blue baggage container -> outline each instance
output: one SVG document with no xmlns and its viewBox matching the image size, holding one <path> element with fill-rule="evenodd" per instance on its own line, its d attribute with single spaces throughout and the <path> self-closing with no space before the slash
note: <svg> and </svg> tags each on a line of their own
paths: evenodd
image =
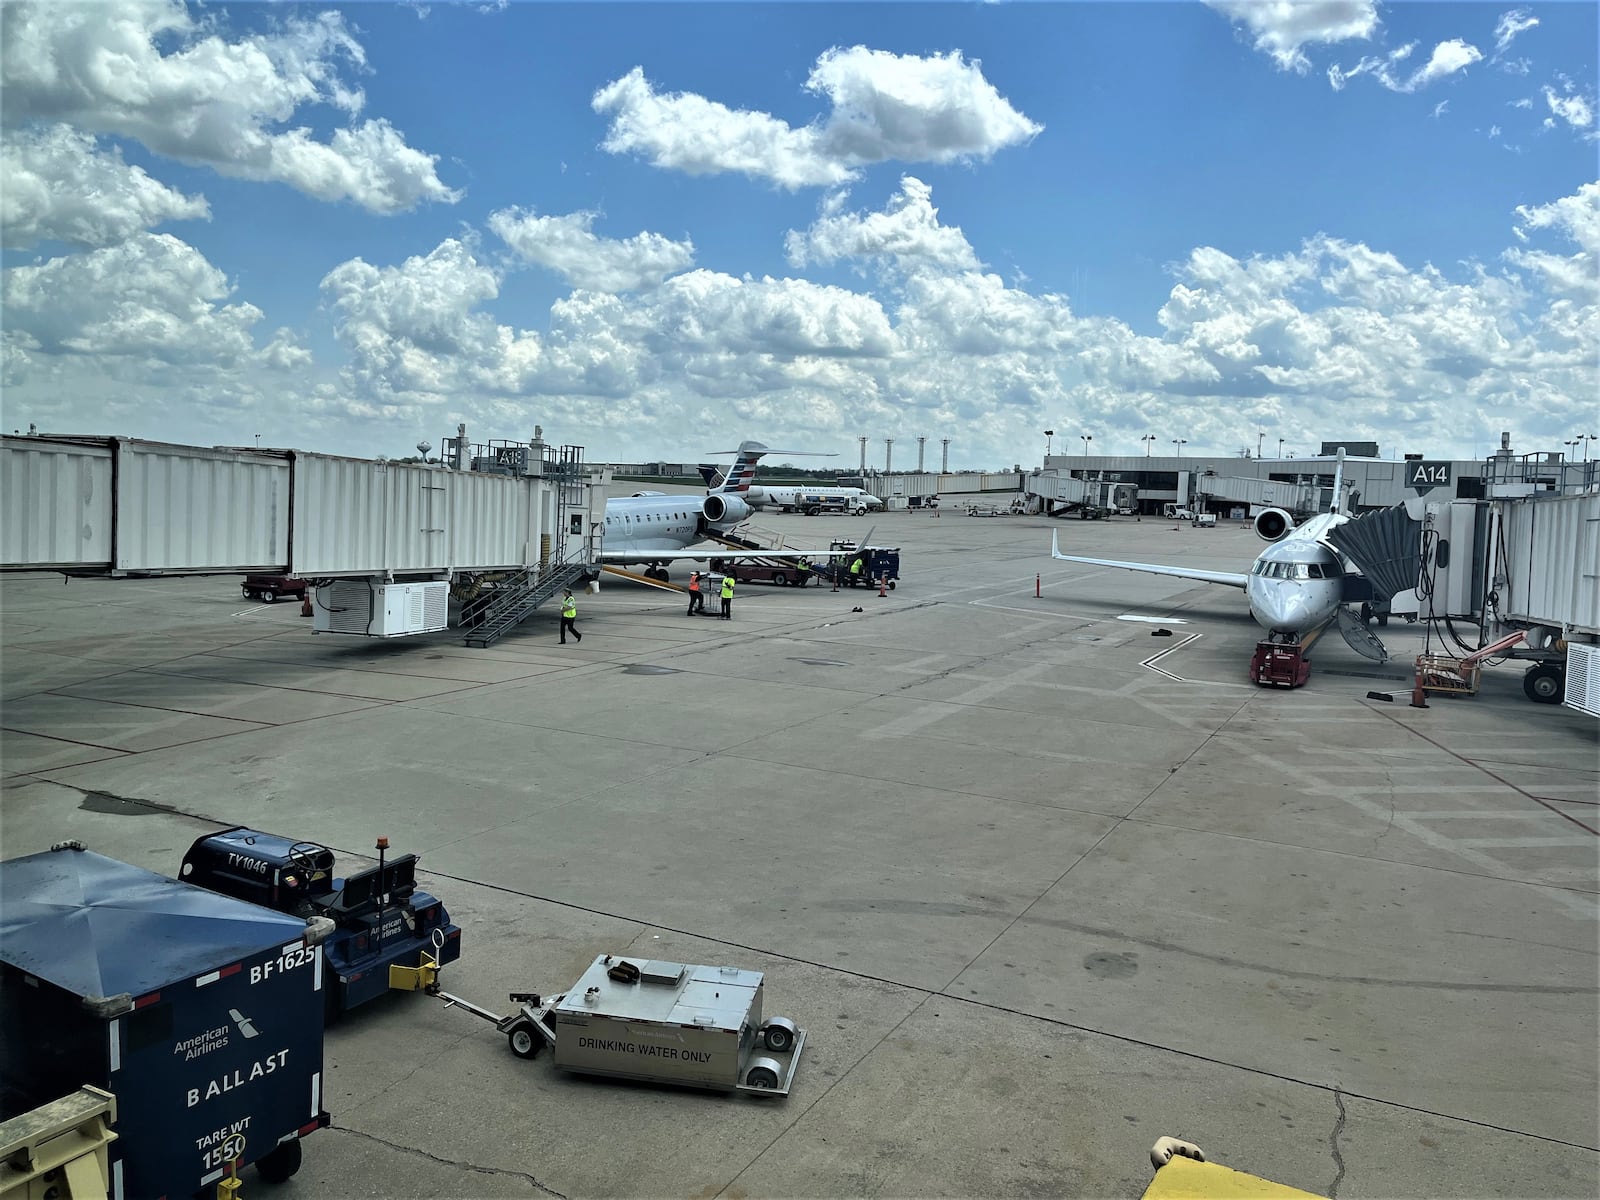
<svg viewBox="0 0 1600 1200">
<path fill-rule="evenodd" d="M 228 1171 L 253 1163 L 269 1182 L 288 1178 L 300 1165 L 300 1138 L 329 1122 L 322 1104 L 324 959 L 317 940 L 327 926 L 213 893 L 70 845 L 0 864 L 0 1120 L 12 1117 L 91 1083 L 117 1096 L 117 1138 L 110 1147 L 114 1199 L 187 1195 L 214 1184 Z"/>
</svg>

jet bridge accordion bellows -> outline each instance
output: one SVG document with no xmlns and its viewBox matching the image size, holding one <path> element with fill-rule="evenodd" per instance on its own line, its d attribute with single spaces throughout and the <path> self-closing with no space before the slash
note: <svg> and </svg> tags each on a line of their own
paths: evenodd
<svg viewBox="0 0 1600 1200">
<path fill-rule="evenodd" d="M 1328 543 L 1356 564 L 1371 583 L 1375 599 L 1386 599 L 1416 586 L 1421 567 L 1420 523 L 1410 517 L 1403 504 L 1352 519 L 1329 530 L 1325 536 Z"/>
</svg>

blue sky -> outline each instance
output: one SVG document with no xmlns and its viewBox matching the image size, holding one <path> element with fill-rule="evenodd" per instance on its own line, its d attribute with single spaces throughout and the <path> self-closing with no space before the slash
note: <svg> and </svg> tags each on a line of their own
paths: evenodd
<svg viewBox="0 0 1600 1200">
<path fill-rule="evenodd" d="M 1283 437 L 1303 451 L 1330 437 L 1377 439 L 1388 454 L 1480 455 L 1508 428 L 1521 449 L 1550 449 L 1600 423 L 1595 5 L 1299 3 L 939 5 L 206 5 L 146 3 L 4 4 L 4 424 L 46 430 L 394 455 L 465 420 L 477 439 L 527 436 L 535 423 L 598 459 L 694 457 L 746 437 L 855 455 L 856 437 L 950 440 L 952 467 L 1036 462 L 1046 427 L 1133 454 L 1147 431 L 1220 454 Z"/>
</svg>

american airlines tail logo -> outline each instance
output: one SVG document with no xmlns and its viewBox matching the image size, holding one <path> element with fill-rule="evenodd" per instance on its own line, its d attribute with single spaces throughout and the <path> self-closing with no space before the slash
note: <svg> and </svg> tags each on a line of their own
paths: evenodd
<svg viewBox="0 0 1600 1200">
<path fill-rule="evenodd" d="M 257 1037 L 259 1032 L 254 1026 L 251 1020 L 243 1015 L 236 1009 L 230 1009 L 229 1014 L 242 1036 L 246 1039 L 251 1039 Z"/>
</svg>

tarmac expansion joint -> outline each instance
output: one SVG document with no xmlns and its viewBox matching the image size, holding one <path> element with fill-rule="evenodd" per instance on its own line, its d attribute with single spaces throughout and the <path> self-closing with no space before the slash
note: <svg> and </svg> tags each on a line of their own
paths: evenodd
<svg viewBox="0 0 1600 1200">
<path fill-rule="evenodd" d="M 517 1170 L 484 1166 L 446 1158 L 418 1148 L 393 1141 L 384 1137 L 335 1122 L 330 1122 L 326 1129 L 350 1134 L 400 1152 L 422 1158 L 435 1163 L 469 1172 L 524 1180 L 542 1195 L 564 1200 L 569 1200 L 564 1194 L 545 1185 L 530 1173 Z"/>
<path fill-rule="evenodd" d="M 1332 1089 L 1337 1111 L 1337 1117 L 1329 1141 L 1330 1150 L 1336 1173 L 1327 1193 L 1328 1200 L 1337 1200 L 1338 1188 L 1347 1171 L 1339 1145 L 1339 1138 L 1346 1122 L 1347 1115 L 1340 1087 L 1336 1086 Z"/>
</svg>

